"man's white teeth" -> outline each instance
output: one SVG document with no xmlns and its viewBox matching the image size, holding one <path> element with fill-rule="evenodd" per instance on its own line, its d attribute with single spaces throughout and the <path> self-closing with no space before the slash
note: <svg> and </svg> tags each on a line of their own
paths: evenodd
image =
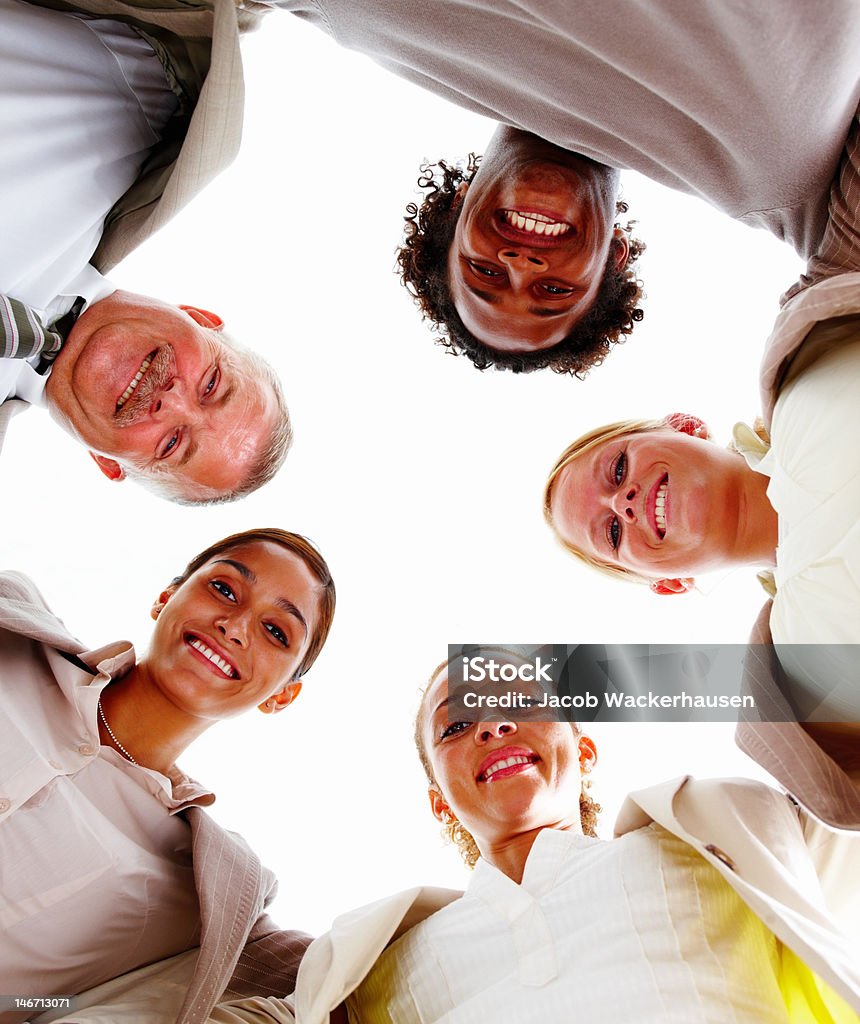
<svg viewBox="0 0 860 1024">
<path fill-rule="evenodd" d="M 555 237 L 567 233 L 570 229 L 570 225 L 562 222 L 556 222 L 545 216 L 534 212 L 523 213 L 511 210 L 505 210 L 503 214 L 505 220 L 512 226 L 520 230 L 546 236 Z"/>
<path fill-rule="evenodd" d="M 230 664 L 196 638 L 190 641 L 191 646 L 206 657 L 212 663 L 217 667 L 229 678 L 234 678 L 235 674 L 234 670 Z"/>
<path fill-rule="evenodd" d="M 121 409 L 132 394 L 147 371 L 153 360 L 154 353 L 146 357 L 141 364 L 137 372 L 119 399 L 116 405 L 117 410 Z"/>
<path fill-rule="evenodd" d="M 666 529 L 666 515 L 665 510 L 668 487 L 668 479 L 659 486 L 656 497 L 655 515 L 656 523 L 661 535 L 665 535 Z"/>
<path fill-rule="evenodd" d="M 524 764 L 532 764 L 531 758 L 521 755 L 515 755 L 495 763 L 485 772 L 484 776 L 485 780 L 489 779 L 496 773 L 501 770 L 515 765 Z"/>
</svg>

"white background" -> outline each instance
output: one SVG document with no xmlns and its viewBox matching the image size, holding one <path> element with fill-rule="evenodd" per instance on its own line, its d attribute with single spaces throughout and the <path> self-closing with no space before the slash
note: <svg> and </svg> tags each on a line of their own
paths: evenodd
<svg viewBox="0 0 860 1024">
<path fill-rule="evenodd" d="M 718 440 L 727 441 L 733 423 L 758 412 L 757 365 L 783 290 L 795 279 L 801 264 L 786 245 L 628 172 L 623 191 L 649 250 L 640 263 L 647 290 L 646 320 L 586 383 L 545 372 L 524 376 L 479 371 L 435 345 L 393 271 L 402 215 L 423 158 L 459 158 L 486 145 L 494 126 L 401 82 L 288 15 L 276 13 L 244 44 L 248 89 L 244 148 L 237 163 L 160 234 L 111 274 L 118 286 L 216 310 L 240 339 L 261 351 L 282 374 L 297 434 L 293 450 L 278 480 L 239 505 L 200 510 L 171 507 L 130 484 L 110 485 L 42 412 L 31 411 L 14 421 L 3 457 L 5 486 L 27 479 L 14 504 L 26 536 L 3 535 L 3 563 L 30 573 L 70 629 L 92 648 L 123 637 L 146 649 L 152 600 L 194 553 L 225 534 L 257 526 L 280 526 L 312 537 L 331 564 L 339 594 L 332 636 L 295 706 L 273 719 L 254 713 L 211 729 L 185 756 L 181 766 L 219 793 L 214 813 L 223 824 L 243 833 L 282 880 L 275 915 L 282 925 L 320 932 L 338 912 L 415 882 L 462 886 L 466 877 L 455 853 L 442 847 L 409 738 L 419 691 L 451 642 L 743 642 L 764 598 L 751 569 L 703 579 L 698 594 L 661 600 L 642 588 L 602 579 L 563 554 L 543 522 L 540 503 L 546 473 L 562 449 L 585 429 L 610 420 L 685 411 L 704 416 Z M 672 775 L 756 772 L 733 747 L 730 726 L 626 726 L 595 730 L 602 753 L 593 791 L 605 806 L 604 835 L 625 791 Z"/>
</svg>

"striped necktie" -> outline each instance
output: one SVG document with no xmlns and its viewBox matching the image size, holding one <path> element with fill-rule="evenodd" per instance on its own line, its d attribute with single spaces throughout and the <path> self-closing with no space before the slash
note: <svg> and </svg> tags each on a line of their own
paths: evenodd
<svg viewBox="0 0 860 1024">
<path fill-rule="evenodd" d="M 78 299 L 70 311 L 57 321 L 52 328 L 45 327 L 35 311 L 23 303 L 8 296 L 0 295 L 0 358 L 29 359 L 40 354 L 39 373 L 57 356 L 67 335 L 81 311 L 85 300 Z"/>
</svg>

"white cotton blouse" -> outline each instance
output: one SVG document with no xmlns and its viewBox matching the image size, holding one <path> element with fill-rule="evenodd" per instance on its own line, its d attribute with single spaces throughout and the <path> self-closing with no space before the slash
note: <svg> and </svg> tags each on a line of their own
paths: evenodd
<svg viewBox="0 0 860 1024">
<path fill-rule="evenodd" d="M 192 948 L 199 943 L 200 914 L 191 861 L 191 831 L 179 811 L 188 806 L 213 802 L 211 793 L 176 770 L 171 777 L 132 764 L 112 748 L 100 746 L 97 713 L 100 690 L 135 664 L 134 648 L 124 642 L 96 652 L 90 662 L 98 667 L 95 676 L 70 663 L 58 652 L 17 634 L 0 632 L 0 892 L 0 993 L 30 995 L 73 995 L 136 968 Z"/>
<path fill-rule="evenodd" d="M 779 517 L 779 537 L 773 581 L 776 586 L 769 625 L 782 665 L 792 681 L 794 702 L 800 715 L 811 720 L 857 720 L 860 715 L 860 663 L 853 645 L 860 643 L 860 464 L 857 454 L 857 440 L 860 436 L 860 317 L 847 317 L 818 324 L 806 340 L 777 399 L 772 420 L 770 447 L 756 444 L 740 424 L 734 431 L 742 453 L 752 467 L 770 477 L 767 494 Z M 791 645 L 823 645 L 814 649 Z"/>
<path fill-rule="evenodd" d="M 521 1024 L 525 1021 L 585 1021 L 594 1024 L 787 1024 L 789 1019 L 777 982 L 780 948 L 776 939 L 713 868 L 688 845 L 654 824 L 608 842 L 547 828 L 539 834 L 530 853 L 521 886 L 481 859 L 465 896 L 423 921 L 390 946 L 347 1002 L 351 1021 L 419 1024 Z"/>
</svg>

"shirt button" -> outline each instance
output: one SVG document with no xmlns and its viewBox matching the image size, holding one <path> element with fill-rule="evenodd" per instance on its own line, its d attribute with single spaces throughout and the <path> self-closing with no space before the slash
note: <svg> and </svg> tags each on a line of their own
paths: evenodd
<svg viewBox="0 0 860 1024">
<path fill-rule="evenodd" d="M 705 849 L 732 871 L 736 870 L 734 862 L 727 854 L 714 844 L 707 844 Z"/>
<path fill-rule="evenodd" d="M 11 805 L 11 801 L 7 798 L 0 798 L 0 813 L 4 813 L 10 809 Z"/>
<path fill-rule="evenodd" d="M 93 756 L 96 752 L 95 748 L 89 744 L 82 744 L 78 747 L 78 751 L 82 756 L 89 757 Z"/>
<path fill-rule="evenodd" d="M 53 760 L 49 760 L 49 765 L 56 770 L 61 771 L 62 767 L 57 761 Z"/>
</svg>

